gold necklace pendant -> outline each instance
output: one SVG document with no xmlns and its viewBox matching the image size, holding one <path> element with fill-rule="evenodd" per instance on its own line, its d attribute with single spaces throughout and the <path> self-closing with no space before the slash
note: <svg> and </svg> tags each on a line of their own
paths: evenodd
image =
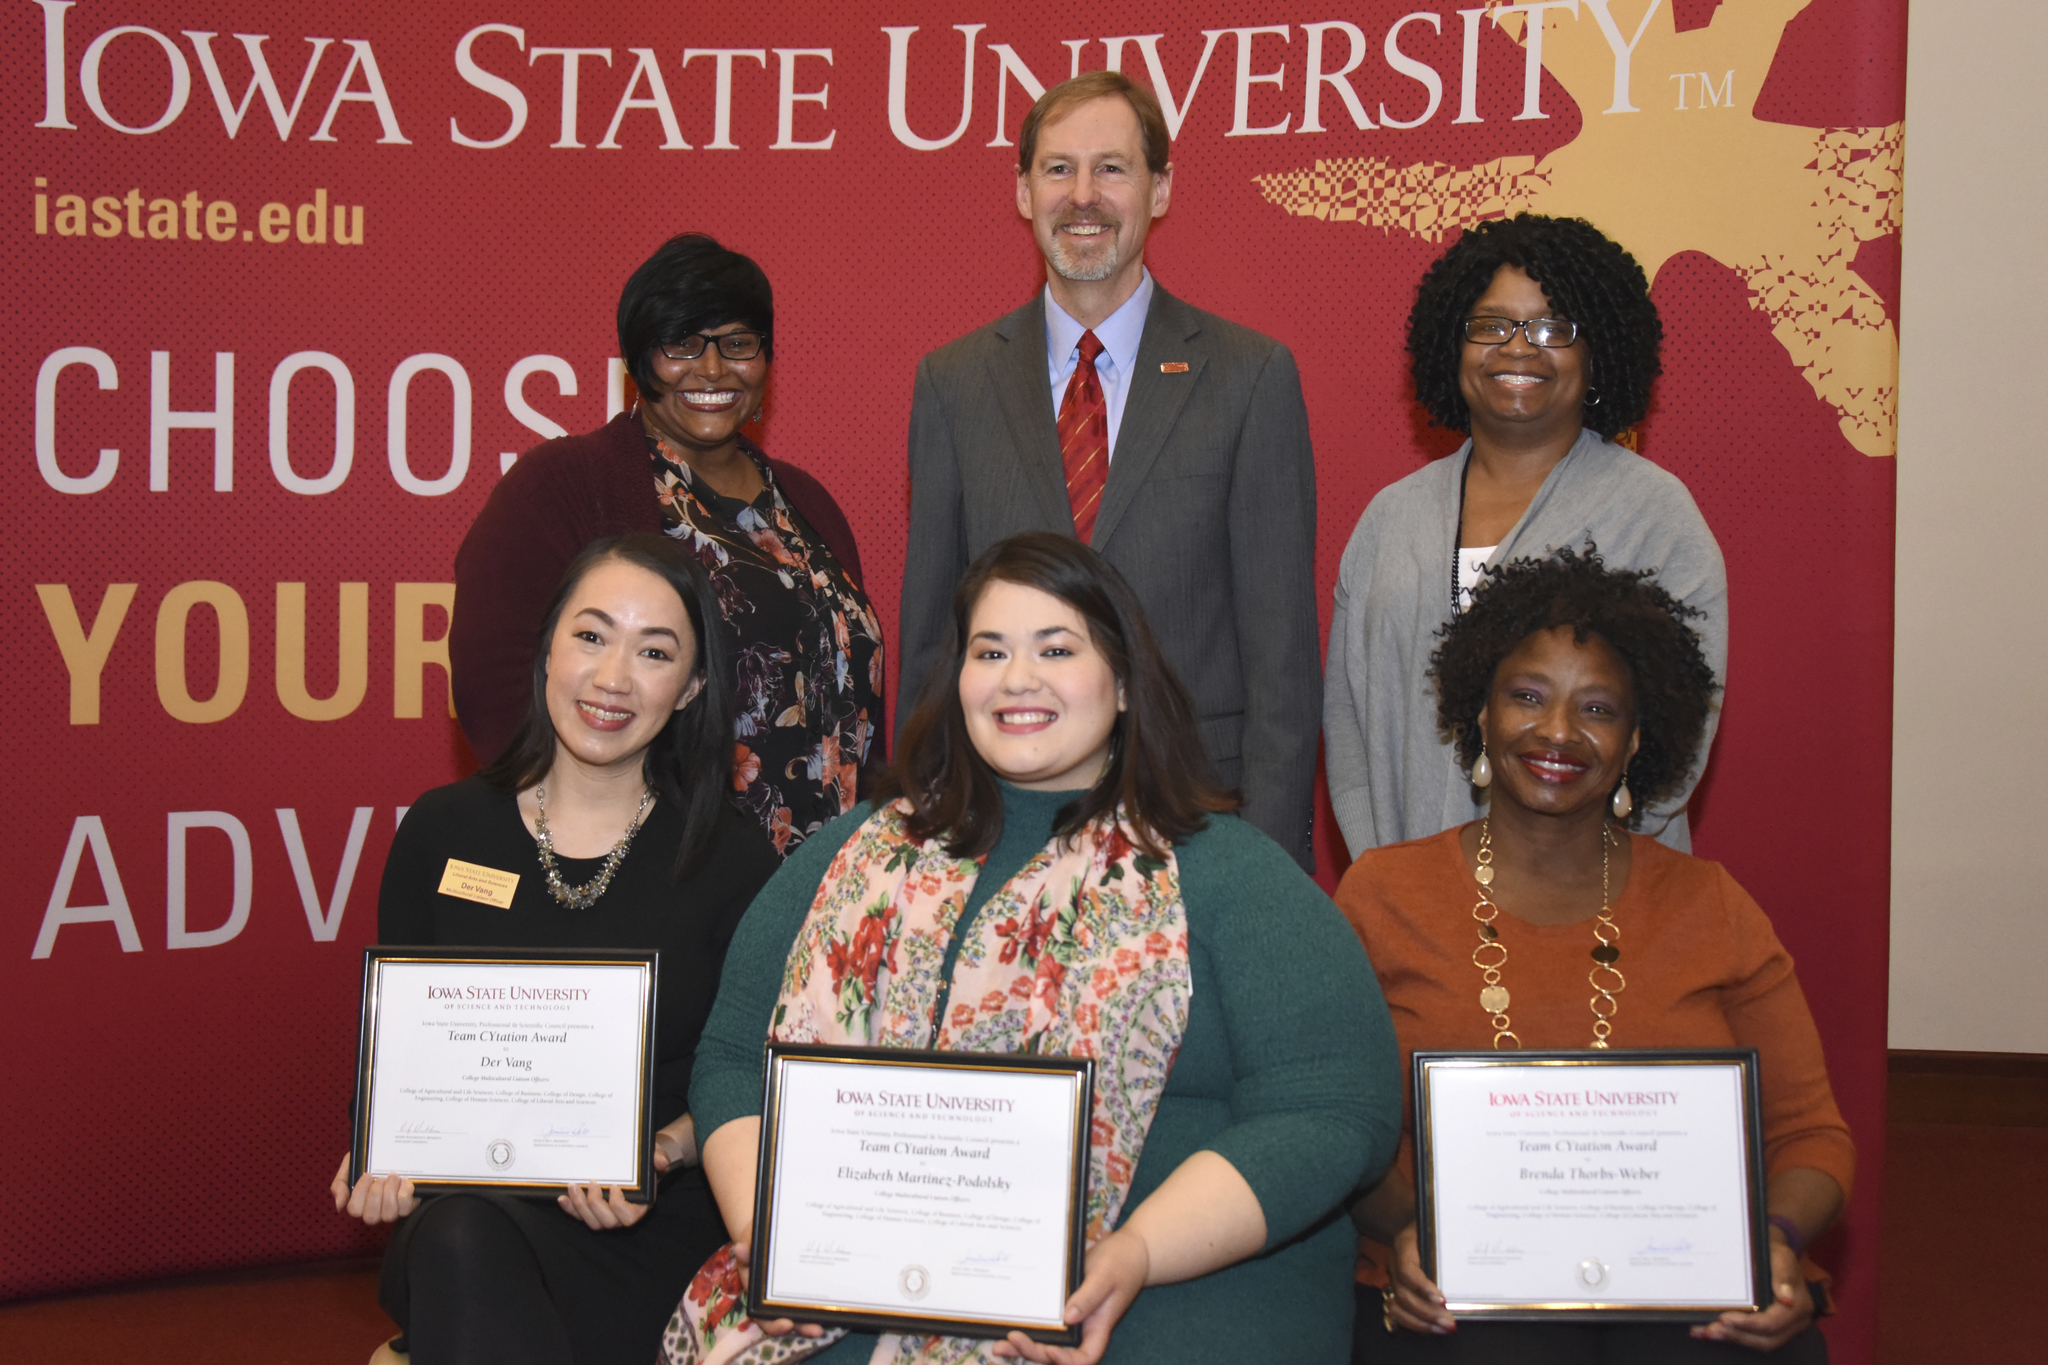
<svg viewBox="0 0 2048 1365">
<path fill-rule="evenodd" d="M 1617 994 L 1625 988 L 1625 979 L 1616 965 L 1621 957 L 1618 943 L 1619 929 L 1611 917 L 1609 904 L 1608 853 L 1612 834 L 1603 823 L 1603 893 L 1601 909 L 1594 928 L 1596 943 L 1590 954 L 1594 964 L 1587 978 L 1595 993 L 1588 1003 L 1595 1017 L 1591 1047 L 1606 1050 L 1612 1030 L 1611 1021 L 1618 1010 Z"/>
<path fill-rule="evenodd" d="M 1495 923 L 1499 912 L 1489 893 L 1495 877 L 1490 836 L 1490 817 L 1483 817 L 1474 877 L 1479 896 L 1471 914 L 1478 925 L 1478 941 L 1471 958 L 1483 977 L 1478 1001 L 1495 1031 L 1493 1048 L 1522 1046 L 1507 1014 L 1512 996 L 1501 980 L 1508 954 Z M 1610 851 L 1615 836 L 1603 820 L 1602 829 L 1602 901 L 1593 927 L 1596 943 L 1590 952 L 1594 965 L 1587 978 L 1595 993 L 1589 1003 L 1594 1017 L 1592 1049 L 1607 1049 L 1618 1007 L 1617 995 L 1627 984 L 1617 965 L 1620 959 L 1619 928 L 1611 916 Z"/>
<path fill-rule="evenodd" d="M 1511 999 L 1509 991 L 1501 983 L 1501 970 L 1507 959 L 1507 951 L 1494 924 L 1498 909 L 1491 900 L 1488 889 L 1494 877 L 1489 822 L 1483 818 L 1474 876 L 1478 886 L 1478 901 L 1471 912 L 1478 925 L 1479 944 L 1472 953 L 1473 963 L 1481 969 L 1483 984 L 1478 1001 L 1495 1029 L 1493 1047 L 1500 1050 L 1505 1042 L 1518 1050 L 1521 1040 L 1513 1033 L 1507 1012 Z"/>
</svg>

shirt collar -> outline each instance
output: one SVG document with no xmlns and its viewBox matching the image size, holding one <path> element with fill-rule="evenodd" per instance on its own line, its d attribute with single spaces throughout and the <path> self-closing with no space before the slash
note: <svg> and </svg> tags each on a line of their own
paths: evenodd
<svg viewBox="0 0 2048 1365">
<path fill-rule="evenodd" d="M 1139 286 L 1130 298 L 1093 330 L 1119 375 L 1127 377 L 1132 373 L 1154 289 L 1154 279 L 1145 267 Z M 1087 328 L 1073 318 L 1056 302 L 1048 284 L 1044 294 L 1048 341 L 1048 356 L 1054 369 L 1063 369 Z"/>
</svg>

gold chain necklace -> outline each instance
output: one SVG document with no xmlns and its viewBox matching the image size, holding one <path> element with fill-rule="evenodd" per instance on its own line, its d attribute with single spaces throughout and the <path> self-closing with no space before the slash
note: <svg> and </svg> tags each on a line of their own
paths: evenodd
<svg viewBox="0 0 2048 1365">
<path fill-rule="evenodd" d="M 1474 874 L 1479 896 L 1472 913 L 1478 924 L 1479 943 L 1471 958 L 1481 971 L 1484 984 L 1478 1000 L 1495 1030 L 1493 1048 L 1521 1047 L 1521 1039 L 1512 1031 L 1509 1017 L 1510 993 L 1501 982 L 1501 970 L 1509 955 L 1494 923 L 1499 911 L 1488 892 L 1494 876 L 1489 818 L 1483 818 Z M 1610 914 L 1609 853 L 1614 836 L 1603 820 L 1602 829 L 1602 902 L 1594 926 L 1596 943 L 1590 953 L 1594 964 L 1587 978 L 1595 993 L 1588 1002 L 1594 1017 L 1592 1048 L 1607 1049 L 1612 1019 L 1618 1011 L 1617 994 L 1625 988 L 1625 979 L 1618 969 L 1620 951 L 1617 945 L 1619 931 Z"/>
</svg>

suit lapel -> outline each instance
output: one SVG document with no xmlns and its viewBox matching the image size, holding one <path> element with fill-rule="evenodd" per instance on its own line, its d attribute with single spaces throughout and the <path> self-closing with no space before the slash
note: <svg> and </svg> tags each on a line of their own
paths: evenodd
<svg viewBox="0 0 2048 1365">
<path fill-rule="evenodd" d="M 1199 315 L 1154 283 L 1154 293 L 1139 348 L 1092 541 L 1097 548 L 1106 544 L 1152 469 L 1179 414 L 1202 377 L 1209 357 L 1193 350 L 1189 344 L 1202 329 Z M 1169 362 L 1185 362 L 1186 372 L 1163 374 L 1159 366 Z"/>
<path fill-rule="evenodd" d="M 1016 458 L 1024 469 L 1026 481 L 1041 500 L 1050 525 L 1072 529 L 1072 515 L 1066 489 L 1055 416 L 1050 395 L 1043 296 L 1042 290 L 1030 303 L 1002 319 L 994 329 L 1006 344 L 988 363 L 990 383 L 1006 421 Z"/>
</svg>

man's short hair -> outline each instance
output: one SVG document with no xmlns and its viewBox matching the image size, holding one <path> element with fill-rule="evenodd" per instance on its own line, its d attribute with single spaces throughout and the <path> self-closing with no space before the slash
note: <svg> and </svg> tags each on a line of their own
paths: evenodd
<svg viewBox="0 0 2048 1365">
<path fill-rule="evenodd" d="M 1104 96 L 1120 95 L 1129 103 L 1139 122 L 1148 170 L 1155 175 L 1163 173 L 1169 164 L 1171 152 L 1170 136 L 1161 106 L 1153 93 L 1117 71 L 1088 72 L 1054 86 L 1036 101 L 1024 120 L 1019 136 L 1018 173 L 1028 174 L 1034 160 L 1039 131 L 1044 124 L 1064 116 L 1081 105 Z"/>
</svg>

